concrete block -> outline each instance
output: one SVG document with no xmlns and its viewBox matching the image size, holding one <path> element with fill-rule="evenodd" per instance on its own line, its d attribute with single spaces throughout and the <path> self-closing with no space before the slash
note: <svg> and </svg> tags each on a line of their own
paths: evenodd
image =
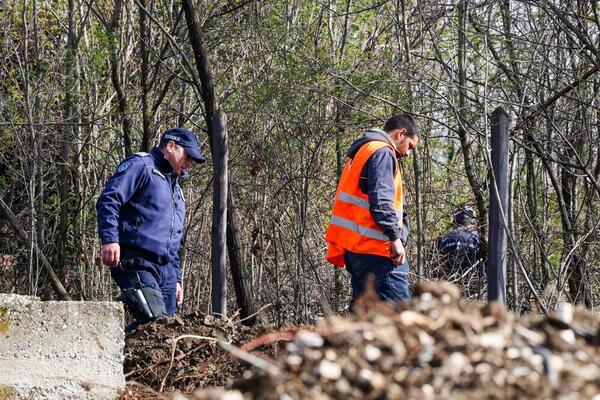
<svg viewBox="0 0 600 400">
<path fill-rule="evenodd" d="M 99 302 L 51 301 L 43 302 L 34 297 L 0 293 L 0 399 L 115 399 L 119 389 L 125 386 L 123 371 L 123 353 L 124 341 L 122 304 L 114 302 Z"/>
</svg>

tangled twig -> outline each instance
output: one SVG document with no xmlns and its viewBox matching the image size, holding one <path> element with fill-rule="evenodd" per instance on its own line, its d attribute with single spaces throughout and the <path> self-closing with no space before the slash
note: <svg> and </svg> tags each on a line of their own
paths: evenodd
<svg viewBox="0 0 600 400">
<path fill-rule="evenodd" d="M 182 335 L 174 339 L 172 344 L 171 355 L 169 366 L 165 374 L 165 375 L 161 381 L 159 392 L 163 393 L 165 383 L 168 376 L 172 368 L 175 358 L 175 352 L 177 343 L 179 340 L 187 338 L 205 340 L 219 342 L 219 340 L 215 338 L 210 337 L 202 336 L 188 334 L 186 335 Z"/>
</svg>

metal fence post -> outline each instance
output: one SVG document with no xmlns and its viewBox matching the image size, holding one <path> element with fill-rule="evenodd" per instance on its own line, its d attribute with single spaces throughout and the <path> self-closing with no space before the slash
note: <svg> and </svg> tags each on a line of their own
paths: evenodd
<svg viewBox="0 0 600 400">
<path fill-rule="evenodd" d="M 490 186 L 490 200 L 488 245 L 489 249 L 488 258 L 488 272 L 487 276 L 488 290 L 488 301 L 496 301 L 506 306 L 506 276 L 507 254 L 507 234 L 505 230 L 503 220 L 507 221 L 509 187 L 508 177 L 509 133 L 509 118 L 507 114 L 502 108 L 498 106 L 491 115 L 491 156 L 492 170 Z"/>
</svg>

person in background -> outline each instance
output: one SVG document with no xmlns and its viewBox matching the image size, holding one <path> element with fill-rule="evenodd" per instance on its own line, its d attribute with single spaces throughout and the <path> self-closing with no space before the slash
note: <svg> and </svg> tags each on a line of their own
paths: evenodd
<svg viewBox="0 0 600 400">
<path fill-rule="evenodd" d="M 477 221 L 474 210 L 471 206 L 463 205 L 455 209 L 453 213 L 452 229 L 445 235 L 438 239 L 438 243 L 439 257 L 441 269 L 445 279 L 459 284 L 465 297 L 470 297 L 478 291 L 482 281 L 485 281 L 485 271 L 484 264 L 480 259 L 480 249 L 481 245 L 477 225 Z"/>
<path fill-rule="evenodd" d="M 161 137 L 160 144 L 149 153 L 135 153 L 120 163 L 114 175 L 109 179 L 96 204 L 99 232 L 101 240 L 101 262 L 110 268 L 111 276 L 123 292 L 119 299 L 125 302 L 135 319 L 125 330 L 130 331 L 142 323 L 174 314 L 183 299 L 182 279 L 178 252 L 183 232 L 185 216 L 185 202 L 179 182 L 194 162 L 203 163 L 205 159 L 200 151 L 196 135 L 187 129 L 175 128 L 165 132 Z"/>
</svg>

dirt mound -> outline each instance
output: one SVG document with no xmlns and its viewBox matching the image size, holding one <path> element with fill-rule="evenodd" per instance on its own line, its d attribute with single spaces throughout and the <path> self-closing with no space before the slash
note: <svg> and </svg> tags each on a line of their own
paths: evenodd
<svg viewBox="0 0 600 400">
<path fill-rule="evenodd" d="M 237 321 L 218 319 L 210 315 L 195 314 L 165 318 L 150 324 L 142 325 L 126 337 L 124 371 L 128 386 L 122 394 L 121 399 L 134 399 L 171 398 L 160 393 L 171 393 L 177 391 L 189 393 L 199 388 L 217 386 L 221 387 L 229 384 L 248 367 L 217 344 L 219 340 L 237 345 L 250 341 L 267 330 L 264 326 L 248 327 Z"/>
<path fill-rule="evenodd" d="M 311 331 L 294 332 L 286 350 L 266 363 L 259 364 L 236 381 L 228 392 L 197 392 L 193 399 L 339 399 L 455 398 L 486 399 L 600 398 L 599 317 L 566 304 L 547 318 L 531 317 L 516 321 L 514 315 L 495 304 L 487 305 L 459 300 L 457 288 L 450 285 L 421 284 L 413 301 L 395 306 L 375 302 L 371 295 L 362 299 L 356 316 L 348 318 L 331 318 Z M 252 344 L 285 339 L 285 334 L 272 333 L 251 343 L 246 349 L 251 350 Z"/>
</svg>

